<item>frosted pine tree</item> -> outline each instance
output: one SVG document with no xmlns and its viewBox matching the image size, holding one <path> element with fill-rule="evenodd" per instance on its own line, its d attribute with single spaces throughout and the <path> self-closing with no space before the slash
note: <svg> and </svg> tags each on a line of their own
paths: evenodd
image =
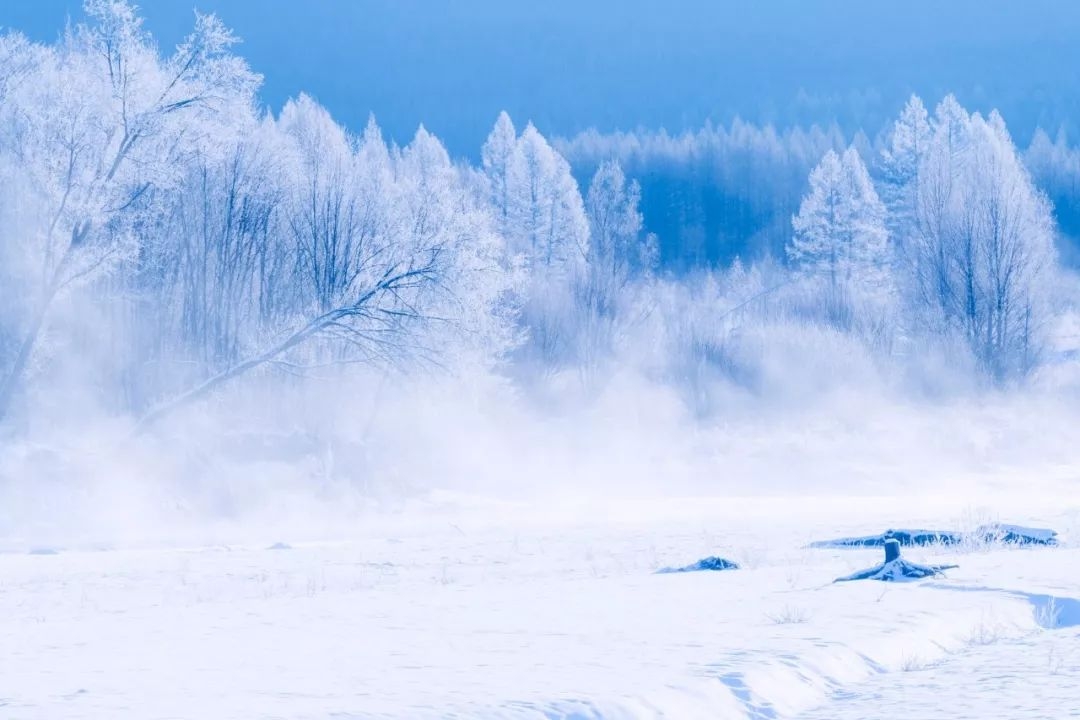
<svg viewBox="0 0 1080 720">
<path fill-rule="evenodd" d="M 580 268 L 587 257 L 589 242 L 589 228 L 580 191 L 567 162 L 530 122 L 518 138 L 509 116 L 504 111 L 499 117 L 482 150 L 482 162 L 497 230 L 505 238 L 510 253 L 521 257 L 532 271 L 545 275 L 567 277 Z"/>
<path fill-rule="evenodd" d="M 846 220 L 849 226 L 850 248 L 850 261 L 853 281 L 864 293 L 879 302 L 885 302 L 890 292 L 891 277 L 889 236 L 886 225 L 886 210 L 875 190 L 866 167 L 859 155 L 853 148 L 849 148 L 840 159 L 847 191 L 842 197 Z"/>
<path fill-rule="evenodd" d="M 568 356 L 574 313 L 572 293 L 574 284 L 584 276 L 589 252 L 589 225 L 581 193 L 567 161 L 557 152 L 530 122 L 518 137 L 510 118 L 502 112 L 482 150 L 483 172 L 496 229 L 504 240 L 510 267 L 523 268 L 526 277 L 514 302 L 521 308 L 520 319 L 529 335 L 530 343 L 523 351 L 549 362 Z"/>
<path fill-rule="evenodd" d="M 555 276 L 568 276 L 581 266 L 587 257 L 589 241 L 589 229 L 581 194 L 567 161 L 556 151 L 530 122 L 519 140 L 524 172 L 523 222 L 530 263 L 536 271 Z"/>
<path fill-rule="evenodd" d="M 643 217 L 638 208 L 640 201 L 640 187 L 636 181 L 628 181 L 618 161 L 604 161 L 593 176 L 586 198 L 586 205 L 591 231 L 589 259 L 591 272 L 600 274 L 616 285 L 625 284 L 631 272 L 641 268 L 643 257 L 648 257 L 642 246 L 641 236 Z"/>
<path fill-rule="evenodd" d="M 515 191 L 522 181 L 521 176 L 521 155 L 515 128 L 506 111 L 499 113 L 496 123 L 483 146 L 481 152 L 483 172 L 488 181 L 489 195 L 494 211 L 496 229 L 505 238 L 509 238 L 514 221 L 514 209 Z"/>
<path fill-rule="evenodd" d="M 827 276 L 832 284 L 836 284 L 843 272 L 842 257 L 844 239 L 840 236 L 844 233 L 841 196 L 843 191 L 842 170 L 839 156 L 830 149 L 809 176 L 810 190 L 800 205 L 799 213 L 792 220 L 794 235 L 788 247 L 789 260 L 803 272 Z"/>
<path fill-rule="evenodd" d="M 918 231 L 916 214 L 920 185 L 920 168 L 929 150 L 933 135 L 928 113 L 921 99 L 913 94 L 892 127 L 886 148 L 882 151 L 880 164 L 881 174 L 881 197 L 887 209 L 887 227 L 896 252 L 898 261 L 904 264 L 912 237 Z"/>
<path fill-rule="evenodd" d="M 841 156 L 830 150 L 810 175 L 810 191 L 801 203 L 799 212 L 793 219 L 794 236 L 788 248 L 789 259 L 804 273 L 823 279 L 833 288 L 854 285 L 869 289 L 881 289 L 888 280 L 888 235 L 885 225 L 885 210 L 870 181 L 868 173 L 857 152 L 850 148 Z"/>
</svg>

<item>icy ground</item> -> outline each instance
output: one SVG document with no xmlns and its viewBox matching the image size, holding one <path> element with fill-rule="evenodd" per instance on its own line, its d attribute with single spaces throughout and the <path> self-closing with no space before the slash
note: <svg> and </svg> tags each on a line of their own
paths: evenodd
<svg viewBox="0 0 1080 720">
<path fill-rule="evenodd" d="M 1075 547 L 1078 507 L 1062 501 L 1037 510 L 1006 498 L 981 511 L 955 503 L 920 503 L 880 498 L 696 500 L 650 502 L 631 513 L 586 506 L 560 517 L 535 518 L 525 506 L 486 507 L 475 513 L 432 512 L 418 521 L 373 523 L 342 542 L 309 542 L 287 536 L 214 547 L 30 548 L 8 542 L 0 558 L 0 717 L 9 718 L 658 718 L 1080 718 L 1080 550 Z M 955 527 L 988 519 L 1052 526 L 1062 532 L 1063 548 L 906 548 L 910 559 L 960 564 L 944 578 L 897 585 L 870 582 L 831 584 L 832 578 L 878 562 L 881 549 L 805 550 L 805 542 L 843 534 L 878 532 L 891 525 Z M 744 570 L 655 576 L 651 571 L 712 554 L 733 558 Z"/>
</svg>

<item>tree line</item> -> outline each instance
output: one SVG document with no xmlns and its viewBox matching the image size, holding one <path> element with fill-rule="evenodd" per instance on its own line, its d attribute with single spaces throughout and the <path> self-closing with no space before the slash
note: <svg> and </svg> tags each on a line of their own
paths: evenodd
<svg viewBox="0 0 1080 720">
<path fill-rule="evenodd" d="M 402 371 L 501 372 L 528 381 L 570 371 L 590 385 L 613 363 L 628 363 L 699 395 L 706 376 L 752 386 L 768 347 L 759 341 L 767 328 L 813 328 L 850 338 L 886 358 L 929 343 L 963 347 L 979 372 L 995 382 L 1021 377 L 1037 365 L 1051 316 L 1056 267 L 1051 204 L 1035 185 L 1000 116 L 971 114 L 947 97 L 931 115 L 915 97 L 877 149 L 863 137 L 848 145 L 834 130 L 779 133 L 742 124 L 680 138 L 593 135 L 554 147 L 531 123 L 519 130 L 505 113 L 498 118 L 476 165 L 454 160 L 422 125 L 406 146 L 387 142 L 373 118 L 358 135 L 343 128 L 314 100 L 303 95 L 271 115 L 258 102 L 259 77 L 234 51 L 236 39 L 213 15 L 198 15 L 193 32 L 171 54 L 161 54 L 131 4 L 120 0 L 87 0 L 85 22 L 69 27 L 54 44 L 35 44 L 12 31 L 0 41 L 0 424 L 33 412 L 36 391 L 74 372 L 101 404 L 147 428 L 170 411 L 248 376 L 297 379 L 316 368 L 372 366 Z M 689 165 L 694 170 L 677 180 L 658 181 L 644 170 L 656 162 Z M 650 212 L 683 219 L 654 233 Z M 730 201 L 684 201 L 715 189 Z M 1046 155 L 1033 144 L 1028 164 Z"/>
</svg>

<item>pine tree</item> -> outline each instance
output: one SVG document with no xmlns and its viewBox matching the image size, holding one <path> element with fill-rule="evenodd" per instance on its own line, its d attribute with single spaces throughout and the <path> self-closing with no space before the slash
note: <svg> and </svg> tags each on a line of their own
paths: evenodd
<svg viewBox="0 0 1080 720">
<path fill-rule="evenodd" d="M 799 212 L 793 219 L 794 236 L 788 248 L 789 259 L 802 271 L 818 278 L 824 278 L 832 289 L 847 288 L 880 295 L 887 292 L 889 251 L 884 208 L 874 189 L 865 166 L 855 149 L 850 148 L 841 156 L 830 150 L 810 175 L 810 191 L 801 203 Z"/>
<path fill-rule="evenodd" d="M 521 155 L 515 128 L 508 114 L 504 111 L 499 114 L 496 123 L 481 150 L 482 167 L 488 182 L 488 192 L 494 211 L 497 230 L 505 237 L 509 236 L 514 217 L 512 205 L 514 191 L 521 181 Z"/>
<path fill-rule="evenodd" d="M 587 256 L 589 243 L 588 224 L 580 191 L 566 160 L 556 152 L 534 126 L 530 123 L 523 132 L 519 141 L 524 173 L 524 186 L 517 195 L 522 208 L 523 237 L 531 266 L 535 271 L 547 275 L 567 277 L 583 264 Z"/>
<path fill-rule="evenodd" d="M 887 210 L 887 227 L 897 255 L 897 259 L 901 264 L 907 260 L 907 249 L 917 230 L 916 211 L 920 185 L 920 168 L 930 147 L 932 136 L 929 115 L 920 97 L 913 95 L 905 106 L 893 127 L 888 140 L 888 145 L 881 153 L 881 197 Z"/>
<path fill-rule="evenodd" d="M 602 163 L 592 178 L 586 198 L 586 207 L 590 228 L 589 262 L 591 271 L 610 277 L 615 284 L 624 284 L 632 272 L 641 268 L 643 259 L 647 259 L 647 254 L 643 253 L 641 237 L 643 217 L 638 208 L 640 200 L 640 187 L 636 181 L 628 181 L 618 160 L 610 160 Z"/>
</svg>

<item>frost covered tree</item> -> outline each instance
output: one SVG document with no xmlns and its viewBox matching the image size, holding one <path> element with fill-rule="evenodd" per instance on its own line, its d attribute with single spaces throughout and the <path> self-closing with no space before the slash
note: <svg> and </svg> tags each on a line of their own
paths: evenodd
<svg viewBox="0 0 1080 720">
<path fill-rule="evenodd" d="M 1080 150 L 1070 144 L 1064 131 L 1059 131 L 1052 140 L 1045 131 L 1038 129 L 1024 155 L 1024 162 L 1032 174 L 1037 186 L 1046 192 L 1052 203 L 1061 241 L 1059 245 L 1063 263 L 1075 268 L 1080 266 Z"/>
<path fill-rule="evenodd" d="M 567 163 L 530 122 L 518 138 L 509 117 L 504 111 L 499 117 L 482 150 L 482 165 L 488 187 L 488 195 L 496 217 L 496 226 L 506 239 L 511 253 L 519 255 L 533 271 L 547 275 L 568 276 L 583 264 L 587 257 L 589 241 L 588 226 L 580 191 Z"/>
<path fill-rule="evenodd" d="M 279 119 L 279 127 L 287 139 L 289 188 L 286 219 L 296 251 L 300 274 L 298 278 L 308 290 L 320 312 L 327 312 L 354 281 L 362 262 L 366 237 L 360 219 L 364 200 L 356 172 L 352 142 L 343 129 L 334 122 L 327 111 L 305 95 L 285 105 Z"/>
<path fill-rule="evenodd" d="M 523 181 L 522 172 L 523 158 L 519 148 L 517 134 L 509 115 L 504 110 L 498 117 L 496 123 L 481 150 L 482 168 L 488 183 L 490 201 L 494 210 L 497 230 L 505 237 L 510 235 L 512 224 L 519 221 L 517 216 L 523 197 L 521 190 Z"/>
<path fill-rule="evenodd" d="M 587 258 L 589 241 L 588 224 L 580 191 L 566 160 L 552 148 L 531 122 L 523 132 L 519 141 L 523 170 L 523 183 L 519 190 L 522 210 L 519 242 L 522 242 L 531 268 L 535 272 L 551 276 L 567 276 L 580 268 Z"/>
<path fill-rule="evenodd" d="M 1014 146 L 1002 118 L 995 112 L 986 117 L 968 114 L 951 94 L 941 101 L 930 118 L 917 98 L 912 98 L 898 120 L 882 160 L 883 191 L 889 200 L 890 222 L 899 234 L 904 252 L 898 279 L 904 290 L 907 319 L 912 331 L 929 336 L 960 338 L 986 373 L 998 382 L 1025 373 L 1036 359 L 1045 322 L 1054 267 L 1053 222 L 1049 201 L 1035 187 Z"/>
<path fill-rule="evenodd" d="M 490 363 L 508 349 L 514 340 L 504 299 L 511 282 L 500 263 L 505 249 L 484 208 L 477 205 L 469 188 L 439 141 L 421 127 L 408 147 L 389 151 L 375 125 L 370 124 L 358 144 L 348 137 L 321 108 L 306 100 L 284 110 L 277 126 L 294 152 L 286 173 L 282 252 L 295 262 L 280 265 L 280 281 L 292 290 L 284 311 L 262 327 L 261 341 L 235 362 L 228 363 L 194 387 L 159 405 L 140 421 L 144 427 L 179 406 L 202 397 L 232 380 L 265 365 L 283 365 L 299 372 L 313 364 L 356 362 L 396 367 L 419 360 L 452 367 L 460 360 Z"/>
<path fill-rule="evenodd" d="M 524 183 L 520 188 L 520 228 L 507 239 L 512 250 L 523 252 L 529 280 L 523 316 L 528 328 L 531 347 L 546 366 L 552 367 L 568 359 L 574 322 L 573 284 L 584 269 L 588 253 L 588 224 L 581 195 L 567 162 L 556 152 L 530 122 L 519 140 Z"/>
<path fill-rule="evenodd" d="M 4 100 L 0 107 L 0 163 L 9 171 L 18 168 L 19 199 L 25 209 L 18 244 L 21 265 L 32 301 L 18 322 L 16 350 L 0 368 L 0 419 L 6 414 L 27 370 L 56 296 L 100 277 L 137 252 L 137 237 L 155 198 L 177 185 L 185 159 L 196 151 L 202 139 L 216 136 L 232 112 L 250 107 L 258 78 L 229 50 L 236 40 L 213 15 L 197 15 L 195 28 L 170 57 L 161 58 L 132 6 L 123 0 L 88 0 L 84 6 L 90 22 L 69 29 L 55 47 L 24 47 L 21 67 L 4 73 Z M 9 36 L 3 43 L 8 49 L 19 42 Z"/>
<path fill-rule="evenodd" d="M 86 23 L 74 25 L 53 44 L 36 44 L 14 33 L 0 35 L 0 417 L 25 419 L 74 390 L 148 425 L 163 414 L 244 378 L 244 392 L 263 379 L 300 384 L 317 369 L 321 377 L 427 369 L 484 373 L 509 354 L 525 371 L 595 373 L 618 353 L 635 354 L 657 375 L 730 378 L 749 387 L 758 382 L 753 344 L 777 327 L 786 338 L 819 333 L 826 341 L 863 342 L 869 328 L 964 345 L 990 378 L 1002 380 L 1023 374 L 1038 358 L 1056 282 L 1051 209 L 1022 164 L 1000 116 L 970 115 L 950 96 L 931 113 L 912 97 L 889 134 L 880 157 L 877 195 L 862 161 L 872 144 L 861 131 L 850 145 L 835 128 L 778 130 L 741 123 L 675 136 L 659 133 L 586 135 L 559 147 L 576 157 L 578 177 L 592 177 L 584 198 L 567 159 L 530 123 L 519 133 L 505 112 L 499 116 L 475 167 L 453 162 L 440 141 L 422 127 L 404 147 L 386 141 L 373 119 L 356 134 L 341 126 L 315 100 L 301 95 L 273 115 L 257 105 L 258 78 L 232 51 L 235 39 L 214 17 L 197 15 L 193 33 L 171 53 L 161 54 L 125 0 L 88 0 Z M 1028 160 L 1057 186 L 1075 185 L 1077 154 L 1038 135 Z M 665 277 L 654 275 L 658 245 L 643 227 L 655 228 L 656 208 L 666 223 Z M 784 247 L 800 281 L 768 258 Z M 749 264 L 703 270 L 697 265 L 730 262 L 743 255 Z M 895 323 L 893 297 L 902 297 L 903 322 Z M 793 212 L 814 164 L 802 206 Z"/>
<path fill-rule="evenodd" d="M 810 175 L 810 189 L 792 222 L 794 234 L 788 249 L 789 260 L 803 273 L 824 282 L 831 294 L 856 292 L 861 296 L 882 300 L 888 296 L 890 252 L 885 221 L 885 210 L 874 189 L 865 166 L 855 149 L 850 148 L 841 155 L 829 151 Z"/>
<path fill-rule="evenodd" d="M 43 390 L 43 377 L 86 365 L 106 401 L 144 419 L 141 425 L 254 371 L 304 374 L 311 366 L 345 368 L 356 362 L 403 368 L 488 366 L 516 342 L 509 292 L 514 279 L 487 203 L 475 197 L 468 170 L 454 165 L 439 141 L 422 129 L 406 148 L 388 147 L 373 120 L 359 137 L 346 131 L 309 97 L 289 102 L 276 119 L 256 109 L 258 78 L 230 50 L 235 38 L 212 16 L 197 16 L 195 31 L 170 56 L 161 57 L 131 4 L 118 0 L 89 0 L 86 24 L 74 26 L 54 45 L 36 45 L 15 34 L 0 35 L 0 220 L 0 296 L 0 419 L 22 389 Z M 540 187 L 558 188 L 557 174 Z"/>
<path fill-rule="evenodd" d="M 998 382 L 1027 372 L 1036 359 L 1045 325 L 1055 257 L 1053 245 L 1053 219 L 1048 201 L 1035 187 L 1014 146 L 1003 121 L 996 112 L 985 118 L 978 114 L 969 116 L 949 97 L 936 115 L 934 142 L 926 162 L 927 186 L 920 192 L 919 215 L 920 228 L 916 273 L 919 305 L 916 309 L 930 326 L 961 335 L 982 368 Z"/>
<path fill-rule="evenodd" d="M 502 113 L 482 150 L 483 169 L 496 225 L 505 241 L 511 264 L 523 267 L 527 278 L 519 294 L 520 317 L 530 340 L 523 350 L 547 365 L 566 360 L 570 352 L 574 309 L 573 288 L 584 272 L 589 255 L 589 225 L 580 191 L 567 162 L 530 122 L 517 138 L 508 115 Z"/>
<path fill-rule="evenodd" d="M 459 168 L 455 167 L 441 142 L 421 126 L 410 144 L 403 149 L 397 161 L 396 179 L 398 184 L 394 206 L 396 235 L 402 252 L 425 256 L 431 252 L 443 269 L 437 280 L 422 287 L 416 294 L 406 299 L 407 309 L 426 308 L 420 347 L 429 352 L 438 349 L 439 363 L 452 365 L 464 356 L 476 365 L 487 367 L 517 342 L 511 325 L 515 316 L 507 298 L 518 279 L 504 267 L 505 243 L 491 225 L 486 206 L 476 203 Z"/>
<path fill-rule="evenodd" d="M 968 198 L 969 208 L 973 206 L 962 227 L 975 238 L 975 260 L 962 268 L 965 286 L 978 282 L 983 286 L 974 292 L 984 297 L 982 313 L 969 307 L 966 314 L 967 331 L 978 358 L 998 380 L 1025 373 L 1033 366 L 1045 335 L 1056 262 L 1056 254 L 1053 241 L 1054 225 L 1051 208 L 1044 194 L 1035 187 L 1029 173 L 1022 163 L 1002 117 L 993 111 L 987 119 L 976 118 L 974 124 L 979 140 L 970 171 L 972 176 Z"/>
<path fill-rule="evenodd" d="M 195 359 L 202 368 L 238 360 L 256 339 L 260 328 L 285 309 L 280 282 L 283 264 L 295 262 L 284 249 L 279 232 L 283 198 L 281 148 L 276 131 L 269 123 L 250 121 L 245 137 L 236 139 L 218 153 L 204 154 L 192 159 L 184 179 L 170 196 L 171 202 L 163 206 L 158 235 L 144 239 L 138 259 L 123 276 L 135 305 L 134 311 L 167 336 L 154 343 L 159 362 Z M 146 347 L 132 347 L 133 356 L 145 359 Z"/>
<path fill-rule="evenodd" d="M 917 231 L 916 211 L 920 192 L 920 169 L 930 148 L 932 133 L 929 115 L 921 99 L 913 94 L 893 125 L 889 134 L 886 147 L 882 150 L 880 162 L 881 196 L 887 210 L 887 227 L 894 246 L 897 260 L 901 263 L 908 261 L 908 248 L 911 238 Z"/>
<path fill-rule="evenodd" d="M 651 270 L 655 261 L 652 243 L 642 238 L 643 217 L 639 210 L 640 187 L 637 181 L 628 181 L 617 159 L 602 163 L 592 178 L 586 197 L 586 209 L 590 230 L 590 241 L 588 257 L 590 272 L 609 278 L 614 286 L 624 285 L 633 273 Z"/>
<path fill-rule="evenodd" d="M 631 314 L 638 285 L 654 271 L 657 259 L 656 236 L 643 234 L 643 217 L 639 210 L 640 188 L 637 182 L 628 180 L 616 159 L 601 164 L 592 178 L 585 203 L 590 229 L 590 241 L 586 268 L 577 281 L 575 291 L 577 309 L 579 362 L 587 369 L 594 369 L 600 354 L 613 348 L 620 323 L 625 324 Z"/>
</svg>

